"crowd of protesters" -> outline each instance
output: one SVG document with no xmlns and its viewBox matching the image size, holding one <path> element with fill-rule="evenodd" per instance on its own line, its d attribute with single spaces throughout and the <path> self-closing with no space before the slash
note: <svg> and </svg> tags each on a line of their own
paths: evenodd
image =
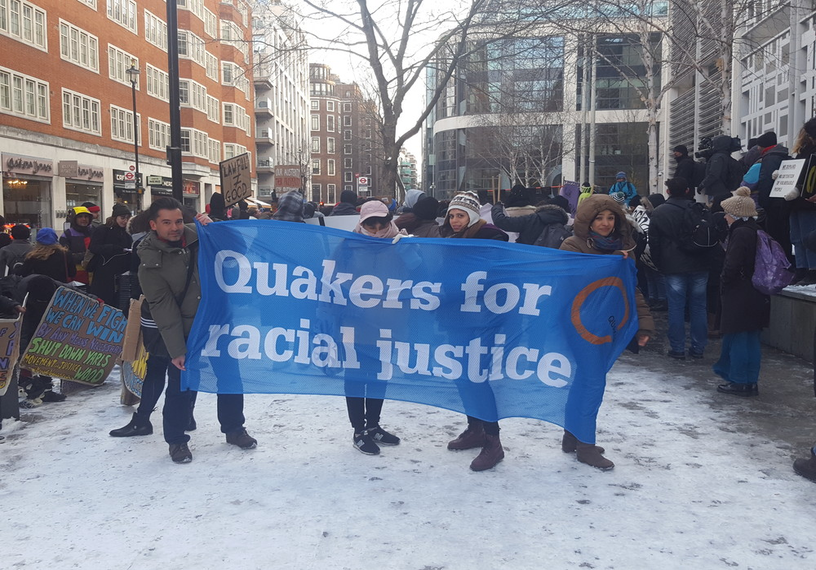
<svg viewBox="0 0 816 570">
<path fill-rule="evenodd" d="M 711 368 L 724 381 L 716 391 L 739 397 L 757 397 L 761 362 L 760 331 L 770 323 L 770 298 L 752 286 L 759 231 L 764 230 L 780 244 L 796 267 L 795 283 L 816 284 L 816 189 L 800 187 L 783 198 L 771 198 L 771 186 L 781 163 L 790 155 L 772 131 L 750 141 L 748 151 L 737 161 L 734 138 L 716 136 L 697 153 L 705 162 L 692 160 L 685 145 L 673 148 L 676 170 L 661 192 L 641 196 L 625 172 L 617 172 L 615 183 L 605 192 L 584 183 L 574 202 L 552 195 L 540 201 L 519 185 L 493 205 L 487 196 L 463 191 L 444 203 L 418 190 L 409 190 L 402 205 L 390 198 L 365 198 L 345 190 L 332 208 L 308 202 L 300 191 L 287 192 L 269 210 L 241 203 L 228 209 L 221 194 L 213 194 L 202 223 L 256 218 L 297 224 L 316 217 L 354 216 L 356 233 L 382 239 L 419 238 L 484 239 L 547 247 L 586 254 L 620 255 L 636 264 L 638 279 L 636 298 L 640 327 L 629 347 L 635 352 L 656 335 L 652 312 L 667 312 L 668 359 L 704 359 L 710 338 L 722 338 L 722 350 Z M 96 220 L 100 209 L 90 202 L 72 209 L 61 237 L 48 227 L 37 232 L 35 245 L 30 244 L 30 229 L 15 225 L 0 252 L 0 266 L 8 276 L 0 303 L 1 311 L 24 313 L 23 350 L 57 285 L 75 282 L 107 304 L 126 310 L 125 302 L 144 292 L 148 301 L 143 307 L 142 326 L 154 329 L 165 350 L 151 350 L 141 404 L 129 424 L 110 433 L 117 438 L 152 434 L 150 418 L 168 379 L 163 422 L 172 460 L 181 464 L 192 460 L 187 432 L 194 430 L 195 395 L 180 392 L 179 378 L 184 366 L 185 341 L 198 301 L 188 294 L 198 286 L 196 262 L 197 240 L 190 212 L 177 202 L 162 198 L 134 220 L 126 205 L 116 204 L 104 224 Z M 383 397 L 375 382 L 367 382 L 365 396 L 346 398 L 354 448 L 367 455 L 377 455 L 380 445 L 398 445 L 401 439 L 380 426 Z M 447 445 L 449 450 L 481 449 L 470 465 L 473 471 L 489 470 L 505 458 L 498 423 L 467 416 L 467 428 Z M 249 450 L 258 443 L 244 430 L 243 398 L 219 397 L 219 417 L 227 442 Z M 561 448 L 582 462 L 605 471 L 614 467 L 601 446 L 579 440 L 565 429 Z M 61 401 L 66 397 L 54 390 L 52 379 L 21 371 L 19 383 L 29 405 Z M 687 239 L 687 218 L 693 204 L 706 204 L 714 242 L 691 248 Z M 797 159 L 816 155 L 816 118 L 805 123 L 791 151 Z M 795 461 L 795 471 L 816 482 L 816 447 L 809 458 Z M 462 398 L 492 399 L 491 387 L 485 382 L 476 395 L 471 387 L 459 389 Z M 21 293 L 31 295 L 25 308 L 19 301 Z M 132 276 L 125 296 L 124 274 Z"/>
</svg>

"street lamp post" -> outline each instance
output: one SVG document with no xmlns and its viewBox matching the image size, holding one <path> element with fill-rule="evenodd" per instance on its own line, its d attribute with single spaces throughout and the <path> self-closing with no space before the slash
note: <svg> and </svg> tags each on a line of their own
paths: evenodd
<svg viewBox="0 0 816 570">
<path fill-rule="evenodd" d="M 137 81 L 140 71 L 136 66 L 136 59 L 131 59 L 131 65 L 126 71 L 131 83 L 132 93 L 133 127 L 134 143 L 135 165 L 135 180 L 137 200 L 136 207 L 137 212 L 141 211 L 141 205 L 142 189 L 140 183 L 139 152 L 139 143 L 136 100 L 136 87 Z"/>
</svg>

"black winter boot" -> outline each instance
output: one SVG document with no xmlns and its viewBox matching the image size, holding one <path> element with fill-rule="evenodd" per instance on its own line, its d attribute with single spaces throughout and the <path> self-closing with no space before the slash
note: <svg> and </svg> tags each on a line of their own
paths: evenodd
<svg viewBox="0 0 816 570">
<path fill-rule="evenodd" d="M 562 440 L 562 451 L 565 453 L 571 453 L 576 452 L 578 444 L 579 443 L 576 437 L 569 431 L 565 430 Z M 602 454 L 606 451 L 604 448 L 599 446 L 595 446 L 599 453 Z"/>
<path fill-rule="evenodd" d="M 142 420 L 134 413 L 130 422 L 126 426 L 110 431 L 109 435 L 113 437 L 126 437 L 152 435 L 153 431 L 152 425 L 149 420 Z"/>
<path fill-rule="evenodd" d="M 479 422 L 477 423 L 469 424 L 466 430 L 455 439 L 449 442 L 447 446 L 448 450 L 464 450 L 486 446 L 486 437 L 483 424 Z"/>
<path fill-rule="evenodd" d="M 605 471 L 612 470 L 614 467 L 614 463 L 610 460 L 604 457 L 597 446 L 579 441 L 577 444 L 577 457 L 578 461 Z"/>
</svg>

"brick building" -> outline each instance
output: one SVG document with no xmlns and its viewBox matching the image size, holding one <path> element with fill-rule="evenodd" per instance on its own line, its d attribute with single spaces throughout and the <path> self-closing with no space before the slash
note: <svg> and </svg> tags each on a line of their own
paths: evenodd
<svg viewBox="0 0 816 570">
<path fill-rule="evenodd" d="M 157 196 L 170 194 L 170 168 L 166 163 L 166 147 L 169 143 L 169 116 L 166 3 L 162 0 L 0 0 L 0 151 L 2 155 L 2 212 L 10 222 L 26 222 L 35 227 L 61 227 L 68 209 L 85 201 L 97 202 L 107 215 L 117 200 L 136 210 L 139 197 L 128 182 L 135 164 L 132 89 L 127 70 L 135 66 L 139 71 L 136 86 L 137 132 L 139 143 L 139 169 L 145 190 L 141 200 L 144 208 Z M 178 0 L 179 55 L 184 193 L 186 203 L 200 210 L 219 185 L 218 162 L 254 148 L 249 9 L 245 0 Z"/>
<path fill-rule="evenodd" d="M 332 74 L 329 66 L 322 64 L 310 64 L 311 121 L 311 199 L 319 202 L 336 203 L 342 190 L 352 190 L 361 195 L 376 195 L 383 155 L 382 145 L 377 126 L 377 109 L 374 102 L 365 98 L 356 83 L 342 83 L 336 75 Z M 361 178 L 367 185 L 360 184 Z"/>
</svg>

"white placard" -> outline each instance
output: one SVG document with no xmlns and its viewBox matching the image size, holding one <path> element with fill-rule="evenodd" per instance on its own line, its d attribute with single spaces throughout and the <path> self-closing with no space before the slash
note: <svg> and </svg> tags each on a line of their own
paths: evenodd
<svg viewBox="0 0 816 570">
<path fill-rule="evenodd" d="M 778 171 L 778 174 L 770 193 L 770 197 L 775 198 L 782 198 L 795 188 L 805 164 L 806 159 L 791 159 L 782 162 Z"/>
</svg>

